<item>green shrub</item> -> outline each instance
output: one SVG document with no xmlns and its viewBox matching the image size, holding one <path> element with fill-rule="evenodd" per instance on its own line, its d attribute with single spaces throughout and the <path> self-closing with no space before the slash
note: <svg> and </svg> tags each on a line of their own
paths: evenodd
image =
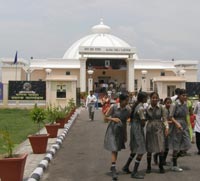
<svg viewBox="0 0 200 181">
<path fill-rule="evenodd" d="M 31 112 L 31 117 L 32 121 L 38 125 L 38 131 L 40 135 L 41 124 L 44 124 L 45 122 L 46 117 L 46 113 L 44 109 L 37 106 L 37 104 L 35 104 L 35 105 Z"/>
<path fill-rule="evenodd" d="M 11 157 L 9 158 L 13 157 L 13 154 L 14 144 L 11 138 L 10 134 L 7 129 L 3 130 L 0 130 L 0 139 L 2 143 L 0 146 L 0 149 L 6 153 L 7 153 L 7 157 Z"/>
</svg>

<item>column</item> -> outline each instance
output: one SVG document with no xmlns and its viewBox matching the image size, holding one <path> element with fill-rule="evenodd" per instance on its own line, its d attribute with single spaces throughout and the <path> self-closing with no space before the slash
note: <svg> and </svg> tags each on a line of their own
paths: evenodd
<svg viewBox="0 0 200 181">
<path fill-rule="evenodd" d="M 135 81 L 134 70 L 134 63 L 135 59 L 131 58 L 129 58 L 126 60 L 127 64 L 127 76 L 126 74 L 127 82 L 126 80 L 127 84 L 127 89 L 129 92 L 133 92 L 135 91 L 134 86 Z"/>
<path fill-rule="evenodd" d="M 8 83 L 3 83 L 3 106 L 6 107 L 8 106 Z"/>
<path fill-rule="evenodd" d="M 51 90 L 52 92 L 51 87 L 51 80 L 49 79 L 51 75 L 50 75 L 52 71 L 52 69 L 45 69 L 46 75 L 46 107 L 48 107 L 50 103 L 51 104 L 53 101 L 51 95 Z"/>
<path fill-rule="evenodd" d="M 147 90 L 147 81 L 146 76 L 148 72 L 147 70 L 143 70 L 141 71 L 142 77 L 142 81 L 141 79 L 142 83 L 141 81 L 142 88 L 142 91 L 146 92 Z"/>
<path fill-rule="evenodd" d="M 87 58 L 80 58 L 80 80 L 79 78 L 80 84 L 80 92 L 86 92 L 86 62 Z"/>
<path fill-rule="evenodd" d="M 93 90 L 93 78 L 91 77 L 89 78 L 88 79 L 88 94 L 89 92 L 89 91 Z"/>
</svg>

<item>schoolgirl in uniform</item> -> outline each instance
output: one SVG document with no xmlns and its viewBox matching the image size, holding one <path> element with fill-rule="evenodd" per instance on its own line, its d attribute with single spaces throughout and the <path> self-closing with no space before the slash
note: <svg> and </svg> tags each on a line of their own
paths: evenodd
<svg viewBox="0 0 200 181">
<path fill-rule="evenodd" d="M 165 173 L 165 171 L 163 165 L 164 158 L 165 144 L 165 136 L 169 135 L 168 134 L 168 128 L 169 130 L 168 122 L 166 118 L 166 113 L 163 106 L 159 105 L 158 100 L 159 102 L 159 96 L 157 92 L 154 92 L 150 94 L 150 104 L 147 108 L 146 113 L 147 124 L 146 129 L 146 139 L 147 159 L 147 168 L 146 173 L 151 173 L 151 161 L 152 153 L 159 153 L 159 165 L 160 173 Z"/>
<path fill-rule="evenodd" d="M 163 164 L 165 165 L 167 164 L 166 160 L 168 155 L 169 149 L 169 136 L 171 132 L 172 128 L 172 121 L 170 119 L 170 109 L 172 102 L 171 98 L 170 97 L 166 97 L 168 98 L 165 98 L 164 102 L 164 106 L 166 113 L 166 117 L 168 122 L 169 128 L 168 134 L 165 138 L 165 148 L 164 155 Z"/>
<path fill-rule="evenodd" d="M 171 124 L 172 126 L 172 122 L 169 117 L 170 115 L 170 107 L 172 103 L 172 101 L 170 97 L 168 97 L 164 99 L 164 105 L 163 105 L 166 112 L 166 116 L 169 126 L 169 135 L 171 130 L 172 129 Z M 165 137 L 165 149 L 164 153 L 163 164 L 165 165 L 167 164 L 166 160 L 169 150 L 169 139 L 168 135 L 166 136 Z M 158 162 L 158 159 L 159 153 L 155 153 L 153 156 L 154 160 L 154 162 L 157 166 Z"/>
<path fill-rule="evenodd" d="M 130 177 L 138 179 L 142 179 L 145 177 L 138 173 L 138 168 L 143 155 L 146 151 L 145 139 L 144 132 L 145 120 L 146 122 L 145 114 L 144 103 L 148 102 L 147 101 L 147 94 L 144 92 L 139 92 L 136 103 L 132 106 L 131 121 L 130 142 L 130 147 L 131 153 L 125 165 L 122 170 L 127 173 L 130 173 L 129 168 L 129 166 L 132 160 L 137 153 L 136 161 L 135 159 L 135 165 Z"/>
<path fill-rule="evenodd" d="M 125 143 L 127 140 L 127 127 L 126 125 L 127 121 L 130 117 L 130 108 L 127 106 L 129 99 L 128 95 L 122 94 L 119 97 L 119 103 L 112 105 L 108 111 L 105 116 L 106 120 L 110 122 L 107 129 L 105 136 L 104 142 L 104 146 L 106 150 L 111 151 L 111 158 L 112 164 L 110 169 L 112 173 L 112 176 L 113 180 L 117 180 L 116 165 L 116 164 L 118 153 L 121 149 L 125 149 Z"/>
<path fill-rule="evenodd" d="M 172 106 L 171 105 L 170 112 L 170 119 L 173 121 L 172 130 L 170 134 L 169 141 L 169 146 L 173 151 L 173 165 L 172 170 L 178 172 L 184 171 L 183 170 L 183 169 L 177 166 L 177 156 L 178 152 L 183 151 L 187 151 L 191 146 L 191 142 L 189 133 L 189 129 L 187 123 L 187 118 L 188 110 L 186 101 L 186 90 L 184 89 L 180 89 L 179 93 L 178 98 Z"/>
</svg>

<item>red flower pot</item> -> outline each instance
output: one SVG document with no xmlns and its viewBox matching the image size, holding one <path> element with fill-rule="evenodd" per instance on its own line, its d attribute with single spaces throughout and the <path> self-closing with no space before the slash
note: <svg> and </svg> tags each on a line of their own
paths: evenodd
<svg viewBox="0 0 200 181">
<path fill-rule="evenodd" d="M 60 123 L 55 123 L 57 124 L 46 124 L 45 127 L 47 131 L 48 134 L 49 132 L 49 138 L 56 138 L 57 136 L 58 130 L 60 127 Z"/>
<path fill-rule="evenodd" d="M 23 179 L 24 170 L 26 159 L 28 155 L 29 154 L 17 154 L 19 155 L 14 155 L 17 157 L 7 158 L 0 159 L 0 180 L 3 181 L 22 181 Z"/>
<path fill-rule="evenodd" d="M 56 123 L 60 123 L 60 127 L 58 128 L 64 128 L 65 122 L 66 124 L 65 118 L 60 118 L 62 119 L 58 119 L 57 118 Z"/>
<path fill-rule="evenodd" d="M 67 124 L 69 120 L 71 116 L 72 115 L 68 114 L 65 119 L 65 121 Z"/>
<path fill-rule="evenodd" d="M 38 134 L 36 135 L 32 135 L 28 136 L 30 142 L 32 147 L 33 153 L 37 154 L 46 153 L 47 144 L 48 142 L 49 134 Z"/>
</svg>

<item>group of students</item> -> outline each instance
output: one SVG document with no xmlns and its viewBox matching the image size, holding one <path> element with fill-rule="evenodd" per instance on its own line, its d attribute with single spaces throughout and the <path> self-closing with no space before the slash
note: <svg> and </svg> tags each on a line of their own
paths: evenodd
<svg viewBox="0 0 200 181">
<path fill-rule="evenodd" d="M 184 170 L 177 165 L 177 160 L 180 151 L 186 152 L 191 146 L 191 142 L 187 118 L 189 111 L 187 104 L 187 95 L 185 89 L 179 89 L 179 91 L 176 100 L 172 102 L 171 98 L 167 97 L 164 101 L 164 105 L 159 104 L 159 96 L 157 92 L 152 92 L 149 97 L 150 98 L 148 104 L 147 103 L 148 96 L 146 92 L 139 92 L 137 96 L 137 100 L 131 108 L 128 104 L 129 102 L 129 96 L 125 94 L 121 94 L 119 97 L 119 103 L 112 105 L 105 113 L 105 118 L 109 123 L 106 132 L 104 142 L 104 146 L 106 150 L 111 151 L 111 171 L 113 180 L 118 180 L 118 175 L 116 169 L 116 163 L 118 155 L 118 152 L 125 148 L 125 144 L 127 140 L 127 120 L 130 120 L 130 155 L 122 170 L 126 173 L 130 173 L 132 178 L 141 179 L 145 177 L 137 171 L 141 160 L 144 154 L 147 153 L 147 162 L 146 173 L 151 173 L 151 167 L 152 153 L 156 154 L 159 158 L 159 162 L 158 165 L 160 173 L 165 173 L 164 165 L 166 164 L 166 160 L 169 150 L 172 150 L 172 159 L 173 165 L 171 169 L 174 171 L 179 172 Z M 200 129 L 195 141 L 199 144 L 198 150 L 200 155 Z M 129 166 L 135 156 L 135 163 L 132 171 L 129 170 Z M 197 115 L 200 108 L 200 102 L 198 106 L 195 107 Z M 197 126 L 200 128 L 200 121 Z"/>
</svg>

